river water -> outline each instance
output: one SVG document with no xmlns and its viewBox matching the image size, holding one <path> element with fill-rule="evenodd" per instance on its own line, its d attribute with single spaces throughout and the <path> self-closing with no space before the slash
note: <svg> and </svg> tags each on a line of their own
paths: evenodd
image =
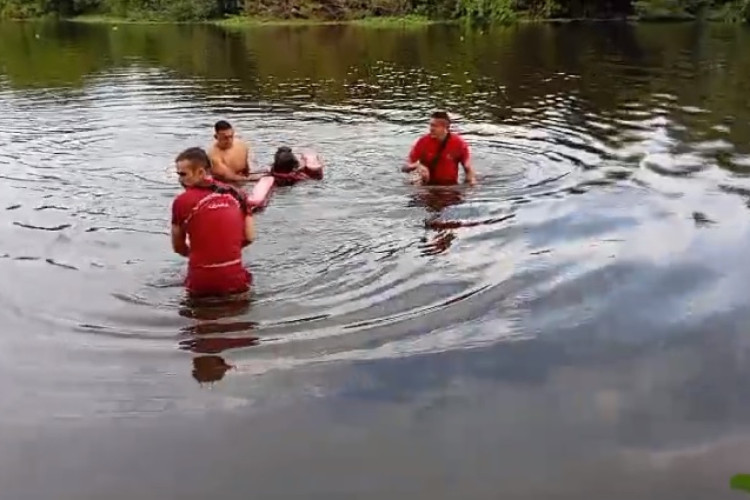
<svg viewBox="0 0 750 500">
<path fill-rule="evenodd" d="M 448 27 L 384 30 L 343 27 L 259 28 L 236 32 L 208 26 L 95 26 L 68 24 L 3 24 L 0 28 L 0 388 L 0 499 L 346 499 L 726 499 L 743 497 L 728 487 L 731 475 L 750 471 L 750 309 L 748 300 L 750 229 L 750 29 L 723 26 L 594 24 L 534 25 L 484 31 Z M 316 148 L 327 164 L 326 180 L 277 191 L 257 223 L 259 238 L 245 254 L 256 281 L 253 303 L 193 310 L 181 300 L 185 261 L 171 253 L 168 235 L 169 207 L 178 190 L 171 161 L 182 148 L 209 144 L 214 120 L 230 119 L 264 165 L 279 144 Z M 448 108 L 473 149 L 480 185 L 432 193 L 407 185 L 397 168 L 435 108 Z"/>
</svg>

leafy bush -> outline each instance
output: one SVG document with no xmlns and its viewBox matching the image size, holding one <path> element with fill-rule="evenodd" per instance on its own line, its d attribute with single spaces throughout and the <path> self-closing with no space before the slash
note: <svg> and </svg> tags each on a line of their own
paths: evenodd
<svg viewBox="0 0 750 500">
<path fill-rule="evenodd" d="M 216 16 L 217 4 L 214 0 L 176 0 L 168 3 L 162 8 L 163 15 L 168 19 L 176 21 L 192 21 L 209 19 Z"/>
<path fill-rule="evenodd" d="M 734 23 L 745 22 L 750 22 L 750 0 L 734 0 L 723 4 L 716 6 L 712 11 L 710 16 L 712 20 Z"/>
<path fill-rule="evenodd" d="M 462 18 L 475 23 L 509 23 L 515 21 L 517 16 L 513 0 L 458 0 L 456 8 L 456 17 Z"/>
<path fill-rule="evenodd" d="M 679 0 L 636 0 L 634 4 L 636 14 L 643 19 L 650 19 L 655 20 L 664 19 L 687 18 L 689 15 L 684 3 Z"/>
<path fill-rule="evenodd" d="M 634 13 L 644 19 L 672 19 L 702 17 L 707 14 L 710 19 L 732 22 L 750 22 L 750 0 L 609 0 L 605 2 L 600 0 L 0 0 L 0 18 L 28 18 L 46 16 L 66 16 L 90 13 L 104 13 L 131 19 L 155 19 L 181 21 L 194 21 L 234 14 L 243 9 L 246 14 L 282 18 L 318 18 L 339 20 L 378 16 L 403 16 L 414 15 L 442 19 L 464 19 L 472 23 L 511 23 L 521 15 L 534 18 L 623 16 Z"/>
<path fill-rule="evenodd" d="M 47 14 L 53 13 L 51 2 L 44 0 L 0 0 L 0 17 L 12 19 L 23 19 L 39 17 L 43 16 Z"/>
</svg>

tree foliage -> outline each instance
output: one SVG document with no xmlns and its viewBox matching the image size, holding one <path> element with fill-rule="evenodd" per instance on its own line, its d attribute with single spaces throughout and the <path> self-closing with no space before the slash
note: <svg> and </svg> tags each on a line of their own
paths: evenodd
<svg viewBox="0 0 750 500">
<path fill-rule="evenodd" d="M 201 20 L 239 14 L 285 18 L 313 18 L 338 20 L 377 16 L 396 16 L 417 14 L 439 19 L 463 19 L 475 23 L 509 23 L 520 17 L 541 18 L 606 18 L 636 15 L 645 19 L 711 17 L 734 21 L 750 21 L 750 0 L 0 0 L 0 17 L 13 18 L 25 18 L 47 16 L 71 16 L 83 14 L 107 14 L 123 18 L 186 21 Z"/>
</svg>

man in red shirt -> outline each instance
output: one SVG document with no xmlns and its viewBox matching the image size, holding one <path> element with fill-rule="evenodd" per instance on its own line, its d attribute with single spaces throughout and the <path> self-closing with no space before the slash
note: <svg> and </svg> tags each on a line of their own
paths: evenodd
<svg viewBox="0 0 750 500">
<path fill-rule="evenodd" d="M 470 161 L 470 152 L 467 143 L 458 135 L 450 131 L 450 118 L 446 112 L 439 111 L 432 113 L 430 121 L 430 132 L 416 141 L 409 155 L 408 164 L 403 167 L 401 171 L 408 172 L 417 171 L 423 184 L 440 185 L 453 185 L 458 183 L 459 171 L 459 163 L 463 166 L 465 173 L 465 183 L 472 185 L 476 185 L 476 175 Z"/>
<path fill-rule="evenodd" d="M 241 251 L 254 240 L 254 223 L 245 197 L 232 187 L 216 182 L 210 175 L 210 160 L 202 148 L 189 148 L 176 157 L 176 170 L 180 182 L 185 189 L 174 201 L 172 207 L 172 245 L 175 252 L 189 259 L 187 278 L 184 284 L 192 297 L 229 295 L 248 291 L 251 281 L 251 274 L 243 268 Z"/>
</svg>

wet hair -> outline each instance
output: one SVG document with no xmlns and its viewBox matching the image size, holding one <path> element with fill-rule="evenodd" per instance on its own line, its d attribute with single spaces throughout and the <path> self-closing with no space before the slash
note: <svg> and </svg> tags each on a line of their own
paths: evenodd
<svg viewBox="0 0 750 500">
<path fill-rule="evenodd" d="M 232 130 L 232 125 L 228 122 L 224 120 L 220 120 L 215 123 L 214 128 L 215 132 L 218 133 L 222 131 L 228 130 Z"/>
<path fill-rule="evenodd" d="M 445 120 L 449 125 L 451 122 L 450 118 L 447 112 L 443 111 L 436 111 L 432 113 L 431 117 L 432 119 L 436 119 Z"/>
<path fill-rule="evenodd" d="M 285 174 L 290 173 L 299 168 L 299 162 L 290 147 L 280 147 L 275 154 L 272 169 L 272 173 L 281 173 Z"/>
<path fill-rule="evenodd" d="M 207 170 L 210 170 L 210 160 L 205 150 L 199 147 L 192 147 L 183 151 L 176 156 L 175 162 L 188 161 L 192 164 L 193 168 L 199 168 L 201 167 Z"/>
</svg>

